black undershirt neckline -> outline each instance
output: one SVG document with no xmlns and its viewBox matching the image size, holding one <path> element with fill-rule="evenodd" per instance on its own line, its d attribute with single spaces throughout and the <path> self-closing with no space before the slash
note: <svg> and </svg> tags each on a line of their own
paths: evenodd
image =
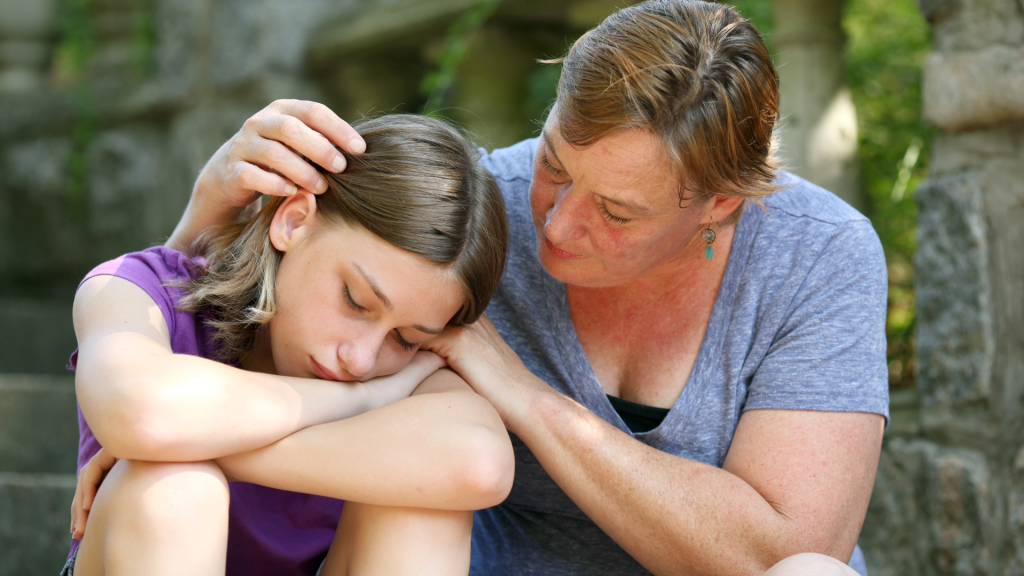
<svg viewBox="0 0 1024 576">
<path fill-rule="evenodd" d="M 658 427 L 669 413 L 670 409 L 645 405 L 621 399 L 607 394 L 607 396 L 612 406 L 622 419 L 630 431 L 634 434 L 648 432 Z"/>
</svg>

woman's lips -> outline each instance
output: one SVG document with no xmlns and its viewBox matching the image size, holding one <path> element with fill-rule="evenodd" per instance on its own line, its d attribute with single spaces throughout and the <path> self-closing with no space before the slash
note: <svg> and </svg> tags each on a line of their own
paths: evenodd
<svg viewBox="0 0 1024 576">
<path fill-rule="evenodd" d="M 337 375 L 318 363 L 315 359 L 311 357 L 311 363 L 314 374 L 321 379 L 339 382 L 343 380 Z"/>
<path fill-rule="evenodd" d="M 559 249 L 544 235 L 544 241 L 547 248 L 554 255 L 564 259 L 579 259 L 584 257 Z"/>
</svg>

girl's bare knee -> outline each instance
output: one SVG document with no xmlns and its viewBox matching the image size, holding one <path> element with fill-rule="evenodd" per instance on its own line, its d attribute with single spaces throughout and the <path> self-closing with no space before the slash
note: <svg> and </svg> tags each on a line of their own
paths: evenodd
<svg viewBox="0 0 1024 576">
<path fill-rule="evenodd" d="M 813 553 L 802 553 L 787 558 L 778 563 L 765 573 L 764 576 L 859 576 L 856 572 L 846 564 L 829 556 Z"/>
<path fill-rule="evenodd" d="M 226 516 L 229 502 L 228 484 L 220 468 L 214 462 L 182 463 L 173 463 L 126 461 L 118 479 L 117 495 L 113 499 L 133 501 L 134 515 L 137 521 L 144 523 L 150 520 L 164 522 L 173 521 L 176 517 L 200 519 L 215 516 Z"/>
</svg>

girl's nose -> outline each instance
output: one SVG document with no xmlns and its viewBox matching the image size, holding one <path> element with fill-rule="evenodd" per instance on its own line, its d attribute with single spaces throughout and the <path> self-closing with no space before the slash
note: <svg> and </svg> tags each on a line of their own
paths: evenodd
<svg viewBox="0 0 1024 576">
<path fill-rule="evenodd" d="M 376 338 L 368 338 L 364 336 L 352 342 L 346 342 L 339 346 L 338 356 L 341 363 L 341 368 L 345 370 L 355 378 L 361 378 L 370 374 L 374 367 L 382 339 Z"/>
</svg>

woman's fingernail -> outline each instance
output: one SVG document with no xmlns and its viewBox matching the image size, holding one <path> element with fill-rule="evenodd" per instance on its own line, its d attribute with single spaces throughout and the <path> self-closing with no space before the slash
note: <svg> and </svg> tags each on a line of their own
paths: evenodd
<svg viewBox="0 0 1024 576">
<path fill-rule="evenodd" d="M 320 177 L 316 186 L 316 190 L 321 193 L 326 191 L 328 187 L 326 180 L 322 177 Z"/>
<path fill-rule="evenodd" d="M 343 156 L 339 155 L 335 157 L 332 166 L 332 170 L 337 173 L 343 171 L 346 166 L 346 162 Z"/>
<path fill-rule="evenodd" d="M 296 195 L 297 191 L 298 190 L 296 186 L 289 184 L 290 185 L 286 185 L 285 192 L 286 195 L 291 196 Z"/>
<path fill-rule="evenodd" d="M 365 152 L 365 143 L 362 139 L 358 138 L 353 138 L 350 142 L 349 147 L 352 152 L 358 154 Z"/>
</svg>

